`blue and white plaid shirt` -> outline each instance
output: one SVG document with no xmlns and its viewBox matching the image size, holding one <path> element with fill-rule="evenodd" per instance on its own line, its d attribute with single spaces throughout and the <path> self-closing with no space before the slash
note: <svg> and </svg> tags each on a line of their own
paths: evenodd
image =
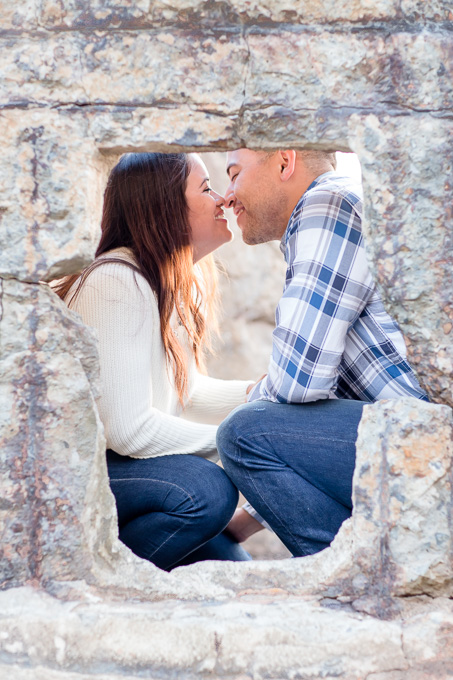
<svg viewBox="0 0 453 680">
<path fill-rule="evenodd" d="M 281 248 L 287 263 L 286 284 L 276 311 L 276 327 L 273 334 L 273 348 L 267 376 L 250 392 L 249 401 L 263 399 L 281 403 L 304 403 L 322 399 L 349 398 L 371 402 L 378 399 L 410 396 L 428 400 L 407 361 L 404 339 L 395 321 L 386 313 L 368 267 L 361 230 L 362 210 L 361 187 L 348 178 L 327 172 L 316 179 L 308 188 L 295 207 L 282 240 Z"/>
</svg>

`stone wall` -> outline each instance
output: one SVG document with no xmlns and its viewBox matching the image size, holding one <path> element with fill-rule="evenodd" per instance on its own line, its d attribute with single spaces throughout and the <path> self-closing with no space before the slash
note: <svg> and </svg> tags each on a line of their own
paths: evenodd
<svg viewBox="0 0 453 680">
<path fill-rule="evenodd" d="M 0 125 L 3 153 L 0 175 L 1 306 L 0 311 L 0 535 L 0 676 L 21 679 L 80 680 L 142 677 L 227 678 L 331 678 L 387 680 L 445 678 L 452 675 L 452 403 L 452 180 L 453 50 L 451 5 L 443 0 L 311 1 L 267 0 L 161 0 L 121 4 L 118 0 L 27 0 L 17 5 L 0 1 Z M 398 318 L 408 343 L 410 357 L 434 402 L 430 404 L 405 400 L 367 405 L 360 429 L 354 485 L 354 512 L 329 549 L 311 558 L 238 564 L 204 563 L 165 573 L 133 556 L 117 539 L 114 503 L 108 488 L 103 452 L 105 443 L 94 403 L 98 390 L 95 340 L 43 282 L 76 270 L 92 258 L 98 236 L 102 189 L 111 157 L 126 150 L 225 150 L 237 147 L 274 148 L 280 145 L 355 151 L 361 160 L 365 193 L 365 233 L 369 258 L 388 309 Z"/>
</svg>

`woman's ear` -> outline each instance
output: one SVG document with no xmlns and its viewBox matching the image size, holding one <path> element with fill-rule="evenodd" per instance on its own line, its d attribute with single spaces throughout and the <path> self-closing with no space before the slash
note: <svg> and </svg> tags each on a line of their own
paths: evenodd
<svg viewBox="0 0 453 680">
<path fill-rule="evenodd" d="M 293 175 L 295 170 L 296 160 L 296 150 L 279 150 L 280 159 L 279 157 L 280 165 L 280 177 L 281 181 L 288 181 Z"/>
</svg>

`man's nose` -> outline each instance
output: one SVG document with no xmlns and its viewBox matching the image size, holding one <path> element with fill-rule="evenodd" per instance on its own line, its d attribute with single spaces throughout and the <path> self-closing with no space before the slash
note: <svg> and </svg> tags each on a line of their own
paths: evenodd
<svg viewBox="0 0 453 680">
<path fill-rule="evenodd" d="M 233 207 L 235 203 L 235 197 L 232 185 L 232 183 L 230 183 L 225 194 L 225 205 L 228 209 L 229 208 Z"/>
</svg>

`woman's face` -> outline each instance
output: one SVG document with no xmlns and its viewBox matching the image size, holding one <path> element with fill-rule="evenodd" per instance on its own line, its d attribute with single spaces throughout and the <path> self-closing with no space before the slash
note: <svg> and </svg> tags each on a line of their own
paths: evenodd
<svg viewBox="0 0 453 680">
<path fill-rule="evenodd" d="M 188 176 L 185 194 L 189 212 L 189 223 L 192 233 L 192 242 L 195 262 L 212 252 L 223 244 L 232 240 L 233 235 L 229 228 L 223 209 L 225 199 L 210 188 L 208 171 L 205 165 L 197 154 L 189 154 L 190 172 Z"/>
</svg>

